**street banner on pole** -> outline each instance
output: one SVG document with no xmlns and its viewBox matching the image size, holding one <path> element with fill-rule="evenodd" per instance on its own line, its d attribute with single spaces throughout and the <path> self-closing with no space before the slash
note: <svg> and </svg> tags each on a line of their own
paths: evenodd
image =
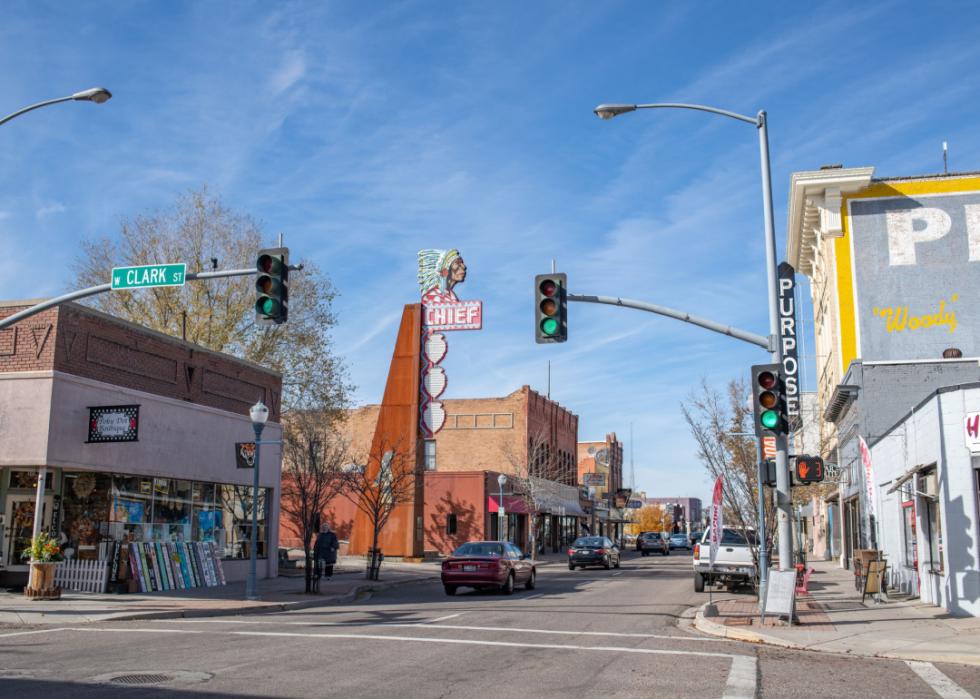
<svg viewBox="0 0 980 699">
<path fill-rule="evenodd" d="M 710 539 L 710 551 L 709 564 L 713 567 L 716 559 L 717 553 L 723 534 L 722 481 L 722 476 L 717 477 L 714 487 L 712 501 Z"/>
<path fill-rule="evenodd" d="M 859 449 L 865 477 L 865 490 L 868 512 L 871 517 L 877 517 L 876 508 L 874 495 L 875 491 L 874 480 L 874 474 L 871 457 L 871 453 L 869 448 L 863 437 L 859 436 Z"/>
</svg>

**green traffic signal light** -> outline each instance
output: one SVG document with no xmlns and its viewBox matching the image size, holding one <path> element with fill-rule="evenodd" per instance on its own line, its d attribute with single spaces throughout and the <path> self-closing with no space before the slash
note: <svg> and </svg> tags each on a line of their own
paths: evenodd
<svg viewBox="0 0 980 699">
<path fill-rule="evenodd" d="M 542 332 L 550 336 L 555 335 L 558 330 L 559 325 L 557 319 L 548 317 L 541 322 L 541 326 Z"/>
<path fill-rule="evenodd" d="M 773 410 L 765 410 L 760 417 L 760 424 L 766 429 L 772 430 L 779 424 L 779 418 L 777 412 Z"/>
</svg>

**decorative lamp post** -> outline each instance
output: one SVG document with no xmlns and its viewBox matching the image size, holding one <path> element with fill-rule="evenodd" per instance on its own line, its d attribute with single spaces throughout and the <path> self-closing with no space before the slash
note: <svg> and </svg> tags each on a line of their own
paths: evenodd
<svg viewBox="0 0 980 699">
<path fill-rule="evenodd" d="M 503 488 L 507 480 L 507 476 L 503 474 L 499 474 L 497 479 L 499 490 L 498 519 L 498 541 L 504 541 L 505 537 L 504 536 L 505 514 Z"/>
<path fill-rule="evenodd" d="M 257 551 L 257 513 L 259 502 L 258 498 L 261 438 L 262 432 L 269 416 L 269 409 L 260 400 L 251 407 L 249 413 L 255 435 L 255 454 L 253 472 L 252 507 L 249 572 L 246 587 L 246 600 L 259 600 L 256 585 Z"/>
</svg>

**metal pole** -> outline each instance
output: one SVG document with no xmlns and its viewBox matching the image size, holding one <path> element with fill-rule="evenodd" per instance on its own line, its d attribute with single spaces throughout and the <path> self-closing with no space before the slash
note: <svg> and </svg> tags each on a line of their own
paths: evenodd
<svg viewBox="0 0 980 699">
<path fill-rule="evenodd" d="M 259 483 L 261 436 L 264 427 L 264 423 L 253 423 L 256 442 L 255 458 L 253 473 L 252 508 L 251 526 L 249 571 L 246 588 L 246 599 L 251 600 L 259 599 L 256 586 L 257 552 L 257 519 Z"/>
<path fill-rule="evenodd" d="M 766 598 L 768 583 L 769 557 L 767 543 L 767 537 L 765 517 L 764 476 L 763 469 L 767 466 L 763 456 L 761 439 L 757 443 L 758 466 L 757 473 L 757 486 L 758 514 L 759 524 L 757 534 L 759 546 L 759 602 L 761 623 L 764 624 Z"/>
<path fill-rule="evenodd" d="M 38 475 L 38 481 L 36 489 L 36 496 L 32 535 L 32 545 L 41 532 L 42 522 L 42 515 L 44 502 L 45 484 L 47 472 L 46 465 L 40 465 Z M 14 526 L 12 522 L 10 526 Z"/>
<path fill-rule="evenodd" d="M 758 113 L 758 122 L 765 230 L 766 264 L 769 306 L 770 333 L 773 344 L 770 348 L 772 362 L 782 365 L 782 347 L 779 341 L 779 330 L 776 249 L 767 122 L 767 113 L 763 110 Z M 789 570 L 792 566 L 791 502 L 787 450 L 787 435 L 781 434 L 776 436 L 776 499 L 780 570 Z"/>
<path fill-rule="evenodd" d="M 111 290 L 111 284 L 107 283 L 68 293 L 39 303 L 0 320 L 0 328 L 6 327 L 49 308 L 71 301 L 91 296 Z M 256 273 L 256 269 L 238 269 L 212 272 L 194 273 L 188 273 L 185 278 L 189 280 L 204 280 L 217 278 L 252 275 Z M 289 270 L 301 269 L 301 266 L 291 266 Z"/>
<path fill-rule="evenodd" d="M 503 483 L 498 480 L 499 492 L 498 519 L 498 541 L 504 541 L 504 529 L 505 515 L 503 489 Z"/>
</svg>

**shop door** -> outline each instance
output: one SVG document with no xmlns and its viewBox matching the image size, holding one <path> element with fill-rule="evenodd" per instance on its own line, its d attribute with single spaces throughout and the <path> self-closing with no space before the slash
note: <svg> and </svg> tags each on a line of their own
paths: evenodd
<svg viewBox="0 0 980 699">
<path fill-rule="evenodd" d="M 4 511 L 5 515 L 4 519 L 5 525 L 2 544 L 3 550 L 3 562 L 7 567 L 20 566 L 26 566 L 25 562 L 21 560 L 20 553 L 26 548 L 30 546 L 33 530 L 33 523 L 35 507 L 35 495 L 16 495 L 12 494 L 7 496 Z M 52 500 L 51 496 L 46 496 L 43 501 L 42 522 L 42 530 L 50 527 L 51 506 Z"/>
</svg>

